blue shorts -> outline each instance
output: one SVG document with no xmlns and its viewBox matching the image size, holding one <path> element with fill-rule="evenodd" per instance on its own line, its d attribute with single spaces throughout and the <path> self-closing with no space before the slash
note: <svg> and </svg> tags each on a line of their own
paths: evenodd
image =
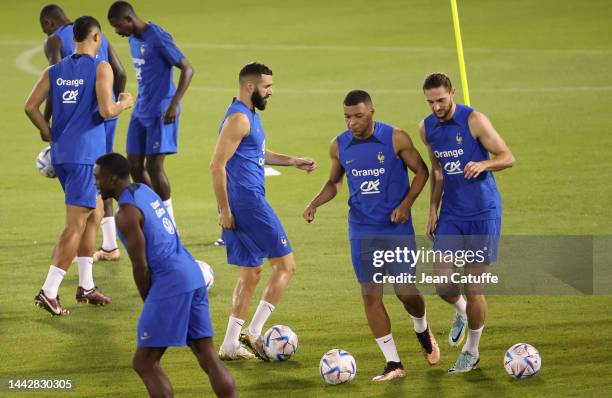
<svg viewBox="0 0 612 398">
<path fill-rule="evenodd" d="M 222 238 L 225 243 L 228 263 L 240 266 L 258 266 L 262 265 L 264 258 L 282 257 L 292 252 L 291 246 L 281 223 L 274 211 L 266 200 L 262 200 L 258 206 L 253 208 L 232 210 L 236 226 L 234 230 L 222 230 Z"/>
<path fill-rule="evenodd" d="M 470 251 L 476 253 L 477 251 L 481 254 L 474 258 L 474 263 L 489 264 L 496 261 L 501 230 L 501 218 L 496 219 L 468 221 L 444 220 L 439 220 L 434 233 L 435 237 L 434 250 L 447 251 L 445 250 L 458 251 Z"/>
<path fill-rule="evenodd" d="M 350 239 L 351 255 L 352 262 L 355 274 L 359 283 L 366 283 L 371 282 L 380 283 L 380 277 L 385 275 L 396 276 L 416 275 L 416 264 L 413 260 L 414 258 L 410 251 L 416 251 L 416 243 L 414 235 L 377 235 L 375 236 L 364 236 L 360 238 Z M 401 251 L 398 259 L 397 253 L 397 248 Z M 391 251 L 393 255 L 389 254 Z"/>
<path fill-rule="evenodd" d="M 65 193 L 65 204 L 90 208 L 96 208 L 96 203 L 97 189 L 95 185 L 93 170 L 93 165 L 70 163 L 58 164 L 53 165 L 58 179 Z"/>
<path fill-rule="evenodd" d="M 106 134 L 106 153 L 110 153 L 113 152 L 114 141 L 117 123 L 118 123 L 118 118 L 109 119 L 104 121 L 104 126 Z"/>
<path fill-rule="evenodd" d="M 127 134 L 126 149 L 126 153 L 129 155 L 149 156 L 159 154 L 172 154 L 177 152 L 177 140 L 178 136 L 179 114 L 173 123 L 165 124 L 163 120 L 163 116 L 151 117 L 140 117 L 132 115 Z"/>
<path fill-rule="evenodd" d="M 184 346 L 188 345 L 189 341 L 213 336 L 213 330 L 210 317 L 208 300 L 206 288 L 202 287 L 190 292 L 177 295 L 172 297 L 145 301 L 138 323 L 137 332 L 137 346 L 142 347 L 157 347 Z"/>
</svg>

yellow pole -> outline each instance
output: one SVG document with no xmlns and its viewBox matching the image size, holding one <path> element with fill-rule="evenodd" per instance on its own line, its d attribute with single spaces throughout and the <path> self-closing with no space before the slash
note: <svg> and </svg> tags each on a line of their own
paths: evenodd
<svg viewBox="0 0 612 398">
<path fill-rule="evenodd" d="M 451 8 L 455 35 L 456 44 L 458 56 L 462 89 L 464 97 L 464 101 L 465 105 L 470 106 L 470 99 L 469 95 L 468 82 L 466 73 L 465 62 L 463 52 L 461 33 L 460 29 L 458 11 L 457 4 L 456 0 L 450 0 L 451 4 Z"/>
</svg>

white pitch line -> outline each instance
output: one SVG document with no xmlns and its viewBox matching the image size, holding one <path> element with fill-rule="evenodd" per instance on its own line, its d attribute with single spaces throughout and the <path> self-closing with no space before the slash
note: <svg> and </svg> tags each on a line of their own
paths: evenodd
<svg viewBox="0 0 612 398">
<path fill-rule="evenodd" d="M 505 93 L 550 92 L 592 91 L 608 91 L 612 90 L 612 86 L 564 86 L 560 87 L 520 87 L 472 89 L 476 93 Z M 42 51 L 41 46 L 36 46 L 19 54 L 15 61 L 17 68 L 26 73 L 39 76 L 43 70 L 31 64 L 31 59 L 37 52 Z M 278 93 L 283 94 L 332 95 L 342 95 L 346 94 L 347 89 L 334 89 L 314 88 L 310 87 L 308 88 L 282 88 L 274 90 Z M 375 94 L 396 95 L 400 95 L 417 94 L 421 93 L 421 89 L 376 89 L 374 88 L 369 90 Z M 195 91 L 232 93 L 236 92 L 236 88 L 214 87 L 191 85 L 189 89 Z M 129 87 L 137 88 L 136 83 L 128 83 Z"/>
<path fill-rule="evenodd" d="M 15 61 L 17 68 L 25 72 L 26 73 L 35 75 L 39 76 L 42 71 L 40 68 L 36 67 L 31 64 L 31 58 L 37 53 L 42 51 L 42 48 L 39 44 L 39 46 L 32 48 L 28 50 L 24 51 L 18 55 Z"/>
</svg>

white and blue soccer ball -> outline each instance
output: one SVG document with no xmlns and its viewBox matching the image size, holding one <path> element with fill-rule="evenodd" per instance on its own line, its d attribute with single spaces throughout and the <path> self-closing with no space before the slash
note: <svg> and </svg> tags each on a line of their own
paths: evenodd
<svg viewBox="0 0 612 398">
<path fill-rule="evenodd" d="M 263 343 L 264 351 L 271 361 L 287 361 L 298 349 L 298 338 L 297 336 L 290 327 L 283 325 L 276 325 L 268 329 L 263 338 Z"/>
<path fill-rule="evenodd" d="M 320 361 L 320 373 L 325 382 L 332 385 L 348 383 L 355 377 L 357 370 L 356 362 L 353 356 L 347 351 L 340 349 L 333 349 L 324 354 Z"/>
<path fill-rule="evenodd" d="M 42 150 L 41 150 L 36 159 L 36 165 L 39 172 L 44 176 L 50 178 L 55 178 L 56 176 L 51 160 L 51 148 L 52 147 L 48 146 Z"/>
<path fill-rule="evenodd" d="M 507 373 L 516 379 L 522 379 L 534 376 L 539 372 L 542 361 L 540 354 L 534 347 L 526 343 L 518 343 L 509 348 L 505 353 L 504 362 L 504 366 Z"/>
<path fill-rule="evenodd" d="M 211 266 L 205 262 L 200 260 L 196 260 L 202 272 L 207 290 L 209 290 L 212 286 L 214 282 L 214 272 Z"/>
</svg>

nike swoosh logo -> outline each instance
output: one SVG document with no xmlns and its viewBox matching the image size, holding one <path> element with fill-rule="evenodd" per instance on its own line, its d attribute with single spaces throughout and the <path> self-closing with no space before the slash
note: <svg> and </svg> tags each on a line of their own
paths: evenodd
<svg viewBox="0 0 612 398">
<path fill-rule="evenodd" d="M 57 315 L 61 314 L 59 308 L 55 308 L 47 298 L 44 294 L 42 296 L 43 300 L 47 303 L 49 308 Z"/>
<path fill-rule="evenodd" d="M 346 164 L 349 164 L 353 162 L 354 160 L 355 159 L 351 160 L 346 160 Z"/>
<path fill-rule="evenodd" d="M 464 326 L 462 326 L 462 327 L 459 331 L 457 335 L 457 336 L 452 338 L 453 343 L 456 343 L 459 339 L 464 328 Z"/>
<path fill-rule="evenodd" d="M 390 338 L 387 340 L 383 341 L 384 344 L 389 343 L 387 342 L 391 341 L 391 338 Z"/>
<path fill-rule="evenodd" d="M 143 340 L 149 339 L 151 336 L 141 336 L 140 339 Z"/>
</svg>

